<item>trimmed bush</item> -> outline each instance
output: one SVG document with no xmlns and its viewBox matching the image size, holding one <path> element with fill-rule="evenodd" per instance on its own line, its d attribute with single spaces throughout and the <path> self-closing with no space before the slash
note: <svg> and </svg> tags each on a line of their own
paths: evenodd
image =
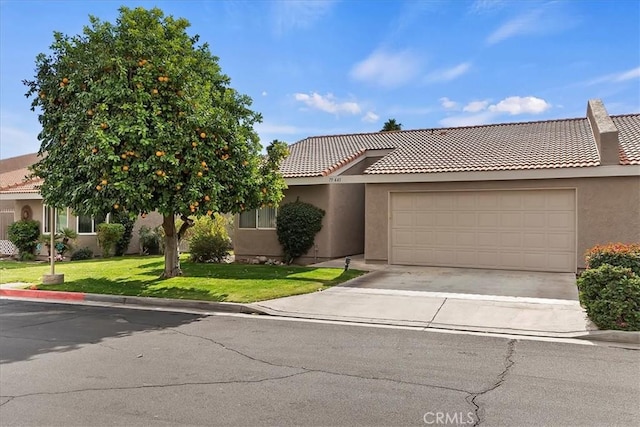
<svg viewBox="0 0 640 427">
<path fill-rule="evenodd" d="M 11 224 L 8 229 L 8 236 L 10 241 L 18 248 L 20 260 L 33 260 L 35 257 L 34 252 L 38 244 L 40 233 L 40 222 L 33 220 L 21 220 Z"/>
<path fill-rule="evenodd" d="M 162 227 L 151 228 L 147 226 L 142 226 L 139 230 L 139 237 L 141 253 L 147 255 L 156 255 L 161 253 L 161 249 L 162 235 L 160 231 Z"/>
<path fill-rule="evenodd" d="M 313 246 L 315 237 L 322 227 L 322 218 L 324 217 L 325 211 L 311 204 L 297 200 L 294 202 L 285 204 L 279 208 L 276 227 L 277 229 L 278 241 L 282 245 L 284 254 L 284 262 L 290 264 L 297 258 L 305 254 Z"/>
<path fill-rule="evenodd" d="M 231 241 L 227 232 L 227 218 L 215 213 L 213 217 L 202 217 L 195 220 L 194 225 L 188 230 L 190 260 L 194 262 L 222 262 L 228 254 L 231 247 Z"/>
<path fill-rule="evenodd" d="M 111 220 L 112 223 L 122 224 L 124 227 L 124 232 L 121 238 L 116 242 L 115 249 L 115 256 L 123 256 L 127 252 L 132 236 L 135 223 L 135 218 L 131 218 L 129 213 L 123 210 L 112 213 Z"/>
<path fill-rule="evenodd" d="M 609 329 L 633 331 L 640 331 L 640 277 L 633 273 L 631 269 L 620 266 L 613 266 L 609 264 L 603 264 L 597 268 L 586 270 L 578 280 L 579 295 L 581 304 L 585 309 L 590 319 L 601 329 Z"/>
<path fill-rule="evenodd" d="M 638 276 L 640 276 L 640 244 L 633 244 L 611 243 L 609 244 L 596 246 L 587 251 L 586 256 L 587 268 L 591 269 L 595 269 L 605 264 L 629 268 Z"/>
<path fill-rule="evenodd" d="M 121 224 L 100 223 L 97 230 L 98 243 L 102 251 L 102 256 L 106 258 L 112 256 L 113 251 L 118 241 L 123 237 L 125 227 Z"/>
<path fill-rule="evenodd" d="M 93 252 L 90 248 L 86 247 L 78 249 L 72 253 L 71 258 L 72 261 L 75 261 L 91 259 L 93 258 Z"/>
</svg>

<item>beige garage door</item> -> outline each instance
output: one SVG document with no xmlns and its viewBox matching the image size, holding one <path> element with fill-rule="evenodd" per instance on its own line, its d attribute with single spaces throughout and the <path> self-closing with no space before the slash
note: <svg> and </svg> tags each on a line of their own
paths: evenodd
<svg viewBox="0 0 640 427">
<path fill-rule="evenodd" d="M 462 267 L 559 272 L 574 272 L 576 259 L 575 246 L 575 190 L 507 190 L 501 191 L 423 192 L 391 193 L 391 209 L 390 264 Z"/>
</svg>

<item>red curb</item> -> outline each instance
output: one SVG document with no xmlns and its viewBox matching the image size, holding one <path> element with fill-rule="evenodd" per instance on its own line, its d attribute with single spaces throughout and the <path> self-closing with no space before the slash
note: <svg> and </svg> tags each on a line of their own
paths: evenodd
<svg viewBox="0 0 640 427">
<path fill-rule="evenodd" d="M 56 299 L 61 300 L 68 300 L 81 301 L 85 299 L 85 294 L 76 292 L 51 291 L 23 289 L 0 289 L 0 296 L 8 296 L 28 298 Z"/>
</svg>

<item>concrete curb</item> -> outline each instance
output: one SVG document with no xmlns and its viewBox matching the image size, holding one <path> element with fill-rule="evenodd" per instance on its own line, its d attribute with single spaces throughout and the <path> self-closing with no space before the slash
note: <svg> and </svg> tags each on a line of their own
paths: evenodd
<svg viewBox="0 0 640 427">
<path fill-rule="evenodd" d="M 460 331 L 493 333 L 515 335 L 578 339 L 588 341 L 608 342 L 640 345 L 640 332 L 605 330 L 594 330 L 586 333 L 576 332 L 552 332 L 476 327 L 469 325 L 448 325 L 429 322 L 403 321 L 388 319 L 360 318 L 349 316 L 338 316 L 300 313 L 282 311 L 262 306 L 258 303 L 247 304 L 159 298 L 115 295 L 93 294 L 89 293 L 24 289 L 25 284 L 7 284 L 0 286 L 0 297 L 54 300 L 64 302 L 93 302 L 122 305 L 130 305 L 150 307 L 193 309 L 214 312 L 246 314 L 256 314 L 283 317 L 348 322 L 362 324 L 370 324 L 417 327 L 422 328 L 426 331 L 430 329 L 443 329 Z"/>
<path fill-rule="evenodd" d="M 193 309 L 216 312 L 250 314 L 266 314 L 265 312 L 255 307 L 245 304 L 235 303 L 186 300 L 146 297 L 96 294 L 76 292 L 53 291 L 7 288 L 0 288 L 0 296 L 35 299 L 45 299 L 61 301 L 79 301 L 96 302 L 125 305 L 133 305 L 151 307 L 160 307 Z"/>
<path fill-rule="evenodd" d="M 583 335 L 574 337 L 577 339 L 592 341 L 599 341 L 623 343 L 634 344 L 640 345 L 640 332 L 634 331 L 599 330 L 595 330 Z"/>
</svg>

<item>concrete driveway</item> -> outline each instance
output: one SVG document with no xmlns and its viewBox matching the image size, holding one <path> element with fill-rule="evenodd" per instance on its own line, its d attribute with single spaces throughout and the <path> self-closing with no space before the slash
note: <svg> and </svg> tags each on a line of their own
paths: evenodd
<svg viewBox="0 0 640 427">
<path fill-rule="evenodd" d="M 350 268 L 374 271 L 360 278 L 353 280 L 342 286 L 357 288 L 431 292 L 458 294 L 492 295 L 499 296 L 533 298 L 540 298 L 578 301 L 578 296 L 575 273 L 551 273 L 493 270 L 434 267 L 398 266 L 366 264 L 361 257 L 353 257 Z M 315 264 L 319 266 L 344 267 L 344 260 L 334 260 L 325 263 Z"/>
<path fill-rule="evenodd" d="M 429 328 L 553 337 L 589 337 L 594 327 L 588 320 L 578 300 L 574 274 L 538 273 L 454 268 L 412 267 L 364 264 L 362 257 L 352 257 L 351 268 L 372 271 L 366 275 L 323 291 L 251 304 L 266 313 L 283 316 Z M 344 268 L 344 258 L 317 264 L 314 266 Z"/>
</svg>

